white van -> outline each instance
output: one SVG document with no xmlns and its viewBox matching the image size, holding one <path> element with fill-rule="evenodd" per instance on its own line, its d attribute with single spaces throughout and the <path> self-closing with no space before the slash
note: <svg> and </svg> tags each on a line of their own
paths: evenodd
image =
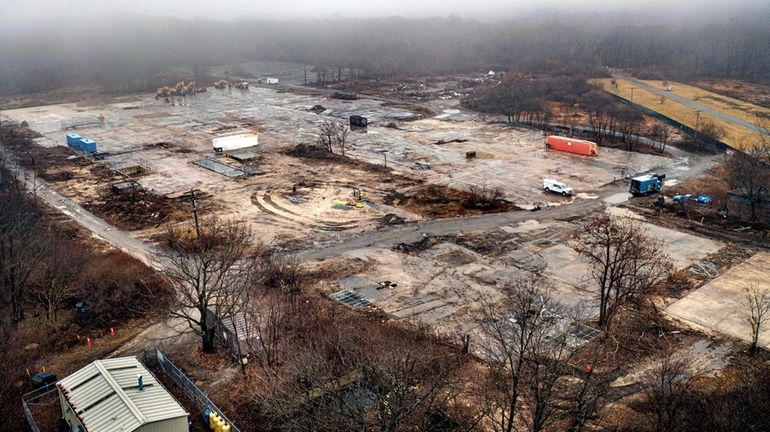
<svg viewBox="0 0 770 432">
<path fill-rule="evenodd" d="M 563 196 L 570 196 L 574 193 L 573 189 L 564 183 L 558 181 L 553 179 L 543 179 L 543 189 L 547 192 L 557 193 Z"/>
</svg>

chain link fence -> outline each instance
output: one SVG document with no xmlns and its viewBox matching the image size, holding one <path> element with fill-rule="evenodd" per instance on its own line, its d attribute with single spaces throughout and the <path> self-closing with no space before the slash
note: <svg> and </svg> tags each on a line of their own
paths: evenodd
<svg viewBox="0 0 770 432">
<path fill-rule="evenodd" d="M 21 401 L 24 413 L 25 419 L 29 427 L 32 432 L 40 432 L 40 429 L 36 421 L 33 413 L 33 409 L 38 409 L 41 407 L 50 407 L 54 405 L 58 406 L 58 394 L 57 389 L 54 384 L 50 384 L 32 391 L 23 395 Z"/>
<path fill-rule="evenodd" d="M 175 365 L 159 349 L 154 349 L 145 351 L 143 361 L 146 366 L 153 365 L 157 365 L 178 387 L 182 389 L 189 398 L 202 413 L 207 409 L 220 415 L 224 421 L 230 425 L 232 432 L 241 432 L 207 396 L 204 392 L 200 389 Z"/>
</svg>

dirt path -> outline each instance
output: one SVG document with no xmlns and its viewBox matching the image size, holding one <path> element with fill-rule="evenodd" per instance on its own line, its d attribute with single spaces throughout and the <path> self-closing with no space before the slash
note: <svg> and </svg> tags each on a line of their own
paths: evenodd
<svg viewBox="0 0 770 432">
<path fill-rule="evenodd" d="M 9 167 L 32 194 L 59 212 L 67 216 L 100 239 L 151 267 L 158 268 L 157 259 L 159 252 L 156 246 L 135 238 L 129 233 L 119 229 L 109 224 L 70 199 L 60 194 L 43 180 L 21 167 L 8 152 L 4 150 L 3 155 Z"/>
</svg>

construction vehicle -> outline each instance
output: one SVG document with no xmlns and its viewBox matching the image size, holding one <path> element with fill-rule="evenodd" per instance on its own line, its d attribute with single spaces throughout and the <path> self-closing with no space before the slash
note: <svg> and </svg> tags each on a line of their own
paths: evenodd
<svg viewBox="0 0 770 432">
<path fill-rule="evenodd" d="M 205 91 L 205 88 L 197 88 L 195 80 L 188 83 L 181 81 L 176 83 L 176 85 L 172 87 L 167 87 L 165 86 L 157 89 L 156 95 L 156 99 L 161 97 L 165 98 L 173 96 L 183 96 L 192 95 L 204 91 Z M 203 89 L 202 91 L 199 89 Z"/>
<path fill-rule="evenodd" d="M 242 90 L 248 90 L 249 88 L 249 83 L 245 81 L 242 81 L 235 84 L 235 88 Z"/>
<path fill-rule="evenodd" d="M 629 191 L 633 196 L 643 196 L 660 191 L 663 185 L 663 181 L 667 176 L 664 174 L 648 174 L 641 176 L 635 177 L 630 180 Z"/>
<path fill-rule="evenodd" d="M 214 87 L 218 89 L 224 89 L 228 87 L 229 85 L 228 81 L 226 80 L 219 80 L 214 83 Z"/>
</svg>

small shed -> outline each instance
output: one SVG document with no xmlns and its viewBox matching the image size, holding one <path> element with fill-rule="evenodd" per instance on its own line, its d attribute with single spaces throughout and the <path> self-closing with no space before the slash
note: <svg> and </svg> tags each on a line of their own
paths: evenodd
<svg viewBox="0 0 770 432">
<path fill-rule="evenodd" d="M 188 432 L 188 414 L 174 398 L 139 361 L 136 357 L 123 357 L 95 361 L 57 383 L 63 418 L 68 423 L 70 430 L 82 432 Z"/>
<path fill-rule="evenodd" d="M 243 313 L 237 313 L 230 317 L 223 319 L 217 319 L 215 313 L 208 308 L 207 319 L 210 324 L 216 323 L 216 336 L 220 341 L 238 361 L 239 357 L 241 361 L 248 357 L 248 353 L 256 347 L 261 347 L 259 338 L 256 327 Z"/>
<path fill-rule="evenodd" d="M 368 119 L 365 117 L 358 115 L 351 115 L 350 118 L 350 125 L 351 127 L 355 127 L 366 128 L 368 125 Z"/>
</svg>

